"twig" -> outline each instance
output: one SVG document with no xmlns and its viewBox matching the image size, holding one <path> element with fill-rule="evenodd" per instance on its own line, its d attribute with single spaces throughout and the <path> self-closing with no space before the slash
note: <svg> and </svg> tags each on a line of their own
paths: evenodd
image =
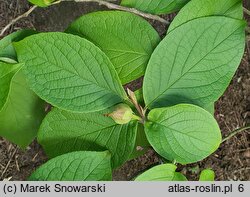
<svg viewBox="0 0 250 197">
<path fill-rule="evenodd" d="M 18 150 L 18 147 L 16 147 L 14 151 L 10 157 L 10 158 L 6 166 L 5 167 L 5 168 L 2 173 L 0 178 L 1 180 L 4 176 L 4 175 L 9 167 L 10 164 L 15 155 Z"/>
<path fill-rule="evenodd" d="M 250 16 L 250 12 L 247 8 L 243 7 L 243 11 L 248 15 Z"/>
<path fill-rule="evenodd" d="M 130 12 L 143 17 L 146 18 L 158 21 L 165 24 L 170 24 L 170 22 L 156 15 L 145 13 L 134 8 L 130 8 L 122 6 L 109 2 L 114 0 L 105 1 L 101 0 L 59 0 L 52 4 L 56 4 L 60 2 L 65 1 L 83 2 L 94 2 L 107 7 L 107 8 L 112 9 L 124 11 Z M 14 24 L 21 19 L 28 17 L 37 7 L 38 6 L 34 5 L 27 11 L 21 15 L 14 19 L 10 22 L 1 30 L 0 37 L 2 37 L 7 30 Z"/>
<path fill-rule="evenodd" d="M 11 177 L 7 177 L 9 178 L 6 178 L 2 181 L 9 181 L 13 178 Z"/>
<path fill-rule="evenodd" d="M 35 162 L 35 160 L 37 157 L 39 153 L 35 153 L 37 154 L 32 158 L 32 162 Z"/>
<path fill-rule="evenodd" d="M 250 170 L 250 167 L 244 167 L 246 168 L 241 168 L 237 170 L 234 171 L 234 173 L 243 171 L 248 170 Z"/>
<path fill-rule="evenodd" d="M 250 42 L 250 35 L 248 36 L 246 36 L 246 41 L 247 43 Z"/>
<path fill-rule="evenodd" d="M 38 6 L 32 6 L 30 9 L 21 15 L 20 15 L 16 18 L 11 21 L 1 30 L 0 37 L 2 37 L 7 30 L 14 24 L 21 19 L 28 17 L 37 7 Z"/>
<path fill-rule="evenodd" d="M 15 156 L 16 169 L 17 169 L 19 173 L 20 171 L 20 169 L 18 161 L 18 156 Z"/>
<path fill-rule="evenodd" d="M 239 133 L 244 131 L 248 129 L 250 129 L 250 125 L 248 126 L 237 129 L 230 134 L 228 135 L 230 136 L 228 136 L 222 140 L 222 143 L 228 140 Z"/>
<path fill-rule="evenodd" d="M 112 9 L 124 11 L 136 14 L 137 15 L 142 16 L 142 17 L 158 21 L 165 24 L 170 24 L 170 22 L 164 19 L 159 16 L 146 13 L 145 13 L 134 8 L 131 8 L 122 6 L 112 3 L 108 1 L 100 0 L 60 0 L 62 1 L 66 1 L 83 2 L 94 2 L 99 4 L 100 5 L 106 6 L 107 8 Z"/>
</svg>

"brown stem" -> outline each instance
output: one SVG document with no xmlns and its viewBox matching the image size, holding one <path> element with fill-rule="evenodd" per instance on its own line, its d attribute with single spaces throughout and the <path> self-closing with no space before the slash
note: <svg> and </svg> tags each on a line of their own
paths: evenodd
<svg viewBox="0 0 250 197">
<path fill-rule="evenodd" d="M 170 22 L 156 15 L 145 13 L 134 8 L 130 8 L 118 5 L 110 2 L 115 0 L 105 0 L 107 1 L 101 0 L 59 0 L 55 2 L 52 4 L 56 4 L 59 3 L 63 1 L 67 1 L 82 2 L 94 2 L 107 7 L 107 8 L 112 9 L 130 12 L 143 17 L 146 18 L 158 21 L 165 24 L 170 24 Z M 4 33 L 14 24 L 20 20 L 29 16 L 37 7 L 38 6 L 34 5 L 27 11 L 21 15 L 11 21 L 1 30 L 0 37 L 3 37 Z"/>
<path fill-rule="evenodd" d="M 0 37 L 2 37 L 7 30 L 14 24 L 20 20 L 29 16 L 37 7 L 35 4 L 34 6 L 33 6 L 27 11 L 21 15 L 20 15 L 16 18 L 12 20 L 1 30 Z"/>
<path fill-rule="evenodd" d="M 99 4 L 100 5 L 106 6 L 107 8 L 112 9 L 124 11 L 136 14 L 137 15 L 142 16 L 142 17 L 158 21 L 165 24 L 170 24 L 170 22 L 164 19 L 159 16 L 150 14 L 149 13 L 145 13 L 134 8 L 131 8 L 118 5 L 110 2 L 110 0 L 108 1 L 100 0 L 60 0 L 62 1 L 66 1 L 83 2 L 94 2 Z M 114 0 L 111 0 L 112 1 Z"/>
<path fill-rule="evenodd" d="M 222 143 L 228 140 L 239 133 L 244 131 L 248 129 L 250 129 L 250 125 L 248 126 L 246 126 L 235 130 L 231 133 L 228 135 L 230 136 L 228 136 L 222 140 Z"/>
<path fill-rule="evenodd" d="M 250 12 L 247 8 L 243 7 L 243 11 L 248 15 L 250 16 Z"/>
</svg>

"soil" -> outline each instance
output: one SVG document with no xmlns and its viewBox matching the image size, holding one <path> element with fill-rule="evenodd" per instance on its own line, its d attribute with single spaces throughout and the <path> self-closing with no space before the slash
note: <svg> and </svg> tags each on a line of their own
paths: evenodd
<svg viewBox="0 0 250 197">
<path fill-rule="evenodd" d="M 178 170 L 185 174 L 189 180 L 197 180 L 200 170 L 207 168 L 211 168 L 215 170 L 216 174 L 216 180 L 250 180 L 250 131 L 248 130 L 233 137 L 229 140 L 223 143 L 215 153 L 203 161 L 183 167 L 179 166 Z M 224 137 L 229 135 L 231 131 L 250 123 L 250 42 L 248 42 L 246 48 L 245 54 L 240 66 L 230 85 L 223 96 L 219 100 L 216 104 L 216 111 L 215 116 L 218 121 Z M 33 14 L 27 18 L 22 20 L 10 28 L 6 34 L 13 32 L 19 29 L 28 28 L 33 28 L 39 31 L 63 31 L 73 20 L 82 15 L 94 11 L 107 9 L 94 3 L 61 3 L 61 4 L 45 8 L 39 8 Z M 27 149 L 22 150 L 4 139 L 0 138 L 0 180 L 4 179 L 11 180 L 24 180 L 39 166 L 47 160 L 47 159 L 42 149 L 35 140 Z M 162 162 L 158 156 L 153 150 L 149 150 L 147 153 L 140 157 L 126 163 L 120 168 L 114 172 L 113 180 L 130 180 L 139 173 L 153 166 Z M 0 0 L 0 29 L 2 29 L 10 20 L 26 11 L 30 5 L 24 0 Z M 153 25 L 162 37 L 164 35 L 166 27 L 162 24 L 158 22 L 150 21 Z M 133 89 L 137 89 L 141 85 L 142 78 L 131 85 Z M 171 20 L 174 15 L 162 17 Z M 248 6 L 245 1 L 245 6 L 250 8 L 250 3 L 248 0 Z M 245 16 L 250 26 L 250 18 Z"/>
</svg>

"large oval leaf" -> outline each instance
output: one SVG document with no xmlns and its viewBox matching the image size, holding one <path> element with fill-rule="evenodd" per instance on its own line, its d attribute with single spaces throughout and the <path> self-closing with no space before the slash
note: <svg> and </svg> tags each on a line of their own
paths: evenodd
<svg viewBox="0 0 250 197">
<path fill-rule="evenodd" d="M 0 96 L 0 112 L 6 101 L 9 93 L 11 81 L 16 72 L 20 69 L 22 65 L 20 64 L 11 64 L 5 63 L 0 61 Z"/>
<path fill-rule="evenodd" d="M 127 12 L 115 11 L 104 11 L 100 12 L 95 12 L 83 16 L 71 24 L 67 31 L 67 32 L 79 35 L 89 40 L 99 46 L 111 60 L 123 84 L 130 82 L 144 75 L 148 61 L 154 49 L 160 41 L 160 37 L 156 31 L 147 21 L 140 17 Z"/>
<path fill-rule="evenodd" d="M 24 70 L 30 86 L 40 97 L 55 106 L 66 110 L 82 112 L 98 111 L 114 105 L 126 98 L 126 94 L 122 87 L 116 71 L 106 55 L 97 47 L 88 41 L 80 37 L 63 33 L 44 33 L 31 36 L 15 44 L 18 55 L 18 60 L 25 63 Z"/>
<path fill-rule="evenodd" d="M 110 154 L 108 151 L 102 152 L 90 152 L 80 151 L 78 152 L 74 152 L 62 155 L 50 160 L 39 168 L 29 177 L 29 181 L 111 181 L 112 177 L 112 174 L 110 162 Z"/>
<path fill-rule="evenodd" d="M 173 164 L 161 164 L 163 165 L 159 165 L 152 168 L 143 173 L 136 178 L 135 181 L 187 181 L 186 177 L 180 173 L 178 172 L 176 172 L 177 167 Z"/>
<path fill-rule="evenodd" d="M 238 19 L 242 19 L 243 15 L 242 2 L 242 0 L 192 0 L 185 6 L 181 10 L 174 19 L 170 25 L 168 29 L 168 33 L 169 32 L 181 25 L 187 23 L 187 22 L 198 18 L 210 16 L 225 16 Z"/>
<path fill-rule="evenodd" d="M 167 35 L 165 39 L 158 45 L 151 58 L 146 72 L 143 87 L 143 93 L 146 105 L 150 108 L 161 107 L 181 103 L 192 103 L 200 106 L 204 106 L 217 100 L 223 93 L 229 84 L 240 62 L 244 52 L 245 42 L 245 32 L 244 34 L 245 25 L 244 21 L 218 16 L 220 17 L 208 17 L 196 19 L 184 24 Z"/>
<path fill-rule="evenodd" d="M 13 142 L 23 148 L 30 144 L 36 135 L 41 122 L 45 115 L 45 103 L 35 95 L 33 91 L 30 90 L 28 86 L 24 75 L 22 69 L 16 73 L 12 79 L 10 84 L 8 96 L 5 103 L 3 107 L 0 111 L 0 135 L 4 137 L 10 141 Z"/>
<path fill-rule="evenodd" d="M 57 109 L 53 109 L 45 118 L 40 128 L 38 135 L 38 142 L 42 145 L 49 157 L 52 157 L 73 151 L 86 150 L 93 150 L 97 151 L 104 150 L 109 150 L 112 155 L 112 166 L 115 168 L 124 163 L 128 159 L 132 152 L 135 144 L 137 128 L 137 123 L 133 122 L 123 125 L 118 125 L 109 117 L 104 116 L 104 114 L 111 111 L 91 113 L 86 114 L 80 113 L 71 113 Z"/>
<path fill-rule="evenodd" d="M 166 14 L 174 12 L 182 8 L 189 0 L 122 0 L 121 5 L 129 7 L 136 8 L 145 12 L 151 13 L 154 14 Z"/>
<path fill-rule="evenodd" d="M 149 113 L 148 117 L 148 121 L 145 126 L 146 135 L 150 143 L 156 151 L 162 156 L 171 161 L 175 160 L 180 163 L 183 164 L 196 162 L 201 160 L 213 153 L 219 146 L 221 142 L 221 135 L 219 127 L 216 121 L 210 113 L 197 106 L 186 104 L 182 104 L 171 107 L 165 108 L 154 109 Z"/>
</svg>

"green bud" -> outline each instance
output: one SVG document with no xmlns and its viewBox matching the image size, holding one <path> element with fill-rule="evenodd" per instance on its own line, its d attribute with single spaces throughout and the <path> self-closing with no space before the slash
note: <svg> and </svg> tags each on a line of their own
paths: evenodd
<svg viewBox="0 0 250 197">
<path fill-rule="evenodd" d="M 111 113 L 107 115 L 112 118 L 117 124 L 126 124 L 130 122 L 133 118 L 134 117 L 132 109 L 127 105 L 125 104 L 117 104 L 119 105 L 115 106 L 115 110 Z"/>
</svg>

